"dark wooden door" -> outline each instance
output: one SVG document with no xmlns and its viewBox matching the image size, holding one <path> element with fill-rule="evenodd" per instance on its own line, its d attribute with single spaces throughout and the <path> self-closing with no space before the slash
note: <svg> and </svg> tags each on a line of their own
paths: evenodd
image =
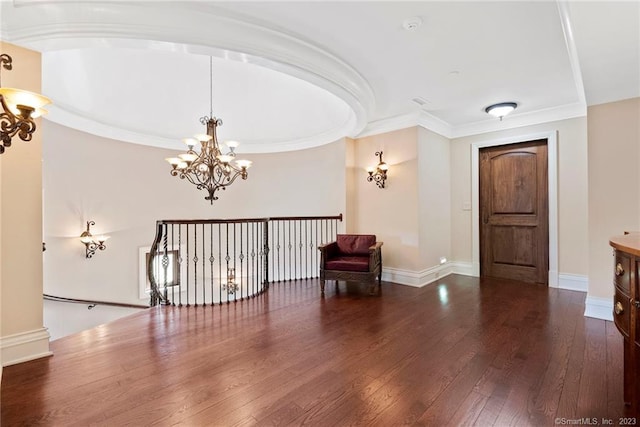
<svg viewBox="0 0 640 427">
<path fill-rule="evenodd" d="M 480 242 L 481 276 L 505 278 L 519 280 L 527 282 L 548 284 L 548 186 L 547 139 L 480 149 Z"/>
</svg>

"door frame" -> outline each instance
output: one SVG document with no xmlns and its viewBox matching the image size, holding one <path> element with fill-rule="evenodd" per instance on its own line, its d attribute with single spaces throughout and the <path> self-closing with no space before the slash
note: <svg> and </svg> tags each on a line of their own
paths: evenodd
<svg viewBox="0 0 640 427">
<path fill-rule="evenodd" d="M 480 277 L 480 249 L 479 226 L 479 153 L 480 148 L 514 144 L 541 139 L 547 139 L 548 163 L 548 194 L 549 258 L 548 286 L 557 288 L 559 284 L 558 261 L 558 169 L 557 140 L 558 130 L 516 136 L 475 142 L 471 144 L 471 195 L 472 245 L 472 276 Z"/>
</svg>

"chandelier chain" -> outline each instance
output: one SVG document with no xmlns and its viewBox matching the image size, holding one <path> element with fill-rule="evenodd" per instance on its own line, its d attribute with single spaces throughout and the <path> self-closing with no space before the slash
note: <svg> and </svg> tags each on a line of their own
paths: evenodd
<svg viewBox="0 0 640 427">
<path fill-rule="evenodd" d="M 210 56 L 210 74 L 209 72 L 210 78 L 210 118 L 213 118 L 213 105 L 212 107 L 213 99 L 213 81 L 212 60 L 212 56 Z"/>
</svg>

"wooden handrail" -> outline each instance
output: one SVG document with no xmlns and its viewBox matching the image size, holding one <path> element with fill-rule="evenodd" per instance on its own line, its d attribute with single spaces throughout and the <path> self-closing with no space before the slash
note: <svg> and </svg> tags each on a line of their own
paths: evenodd
<svg viewBox="0 0 640 427">
<path fill-rule="evenodd" d="M 301 216 L 279 217 L 272 217 L 266 218 L 270 221 L 296 220 L 331 220 L 333 219 L 341 221 L 343 220 L 342 214 L 334 216 Z"/>
<path fill-rule="evenodd" d="M 124 303 L 92 300 L 76 299 L 72 298 L 60 297 L 46 294 L 42 294 L 44 299 L 53 301 L 75 303 L 91 305 L 99 305 L 114 306 L 128 308 L 136 308 L 145 309 L 150 307 L 146 305 L 140 305 Z"/>
<path fill-rule="evenodd" d="M 343 221 L 343 214 L 331 216 L 289 216 L 275 217 L 253 218 L 231 219 L 209 219 L 173 220 L 158 220 L 157 224 L 214 224 L 237 223 L 260 222 L 292 220 L 336 220 Z"/>
</svg>

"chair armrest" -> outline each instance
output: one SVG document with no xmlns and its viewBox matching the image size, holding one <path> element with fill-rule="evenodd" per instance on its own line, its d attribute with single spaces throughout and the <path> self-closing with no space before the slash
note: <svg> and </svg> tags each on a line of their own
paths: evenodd
<svg viewBox="0 0 640 427">
<path fill-rule="evenodd" d="M 338 247 L 337 242 L 333 241 L 335 242 L 331 242 L 321 245 L 318 246 L 318 250 L 320 250 L 321 254 L 321 266 L 324 266 L 325 262 L 336 254 L 338 250 Z"/>
<path fill-rule="evenodd" d="M 375 244 L 370 247 L 369 248 L 369 252 L 375 251 L 380 249 L 383 244 L 383 242 L 376 242 Z"/>
<path fill-rule="evenodd" d="M 337 247 L 337 242 L 333 241 L 335 242 L 331 242 L 323 244 L 318 246 L 318 250 L 319 250 L 322 252 L 329 251 L 333 250 L 334 247 Z"/>
<path fill-rule="evenodd" d="M 369 247 L 369 262 L 370 270 L 372 270 L 377 266 L 382 264 L 381 247 L 384 243 L 380 241 Z"/>
</svg>

